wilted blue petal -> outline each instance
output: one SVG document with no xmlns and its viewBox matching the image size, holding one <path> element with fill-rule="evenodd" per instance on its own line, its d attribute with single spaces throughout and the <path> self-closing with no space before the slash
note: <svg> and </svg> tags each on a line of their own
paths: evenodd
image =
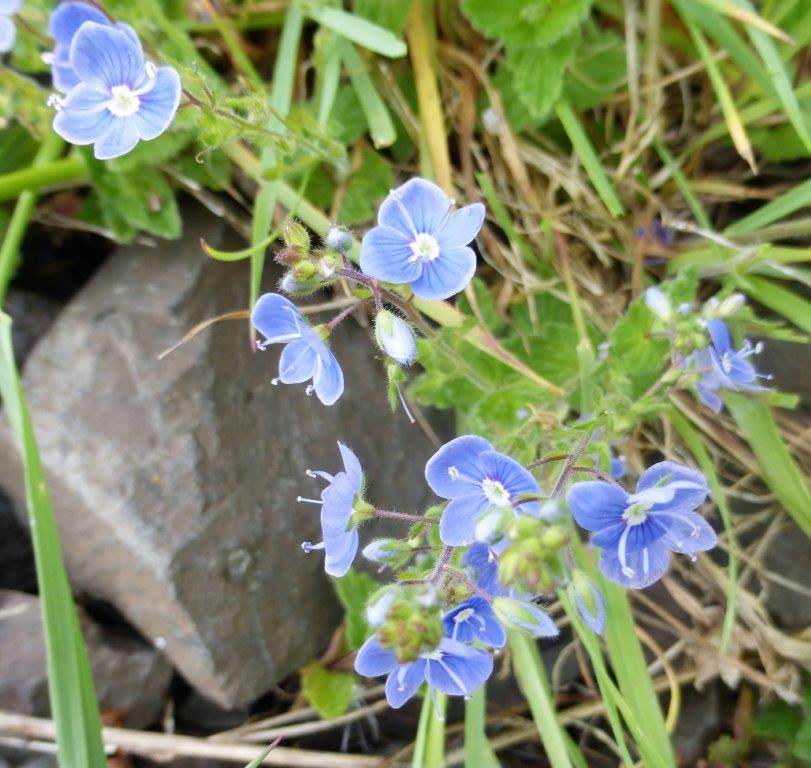
<svg viewBox="0 0 811 768">
<path fill-rule="evenodd" d="M 485 206 L 479 202 L 464 207 L 451 214 L 436 234 L 436 238 L 442 250 L 446 249 L 452 249 L 466 246 L 475 239 L 482 227 L 485 215 Z"/>
<path fill-rule="evenodd" d="M 384 226 L 378 226 L 366 233 L 362 240 L 360 262 L 361 270 L 370 277 L 396 284 L 409 283 L 418 278 L 422 271 L 422 265 L 420 261 L 413 258 L 414 254 L 410 246 L 411 240 L 398 230 Z"/>
<path fill-rule="evenodd" d="M 134 90 L 140 86 L 146 77 L 144 57 L 140 49 L 125 32 L 106 25 L 102 25 L 91 21 L 84 23 L 74 37 L 70 51 L 70 62 L 80 79 L 85 82 L 99 82 L 109 90 L 117 86 L 125 85 Z"/>
<path fill-rule="evenodd" d="M 476 258 L 474 252 L 468 247 L 442 249 L 438 257 L 432 261 L 423 261 L 421 275 L 411 283 L 412 289 L 417 297 L 427 300 L 439 300 L 449 298 L 464 289 L 473 277 L 476 267 Z"/>
<path fill-rule="evenodd" d="M 251 315 L 252 324 L 265 338 L 268 343 L 287 343 L 301 336 L 301 330 L 306 324 L 295 305 L 283 296 L 273 293 L 262 295 L 257 301 Z"/>
<path fill-rule="evenodd" d="M 456 438 L 440 448 L 427 462 L 425 472 L 426 481 L 438 496 L 449 499 L 468 494 L 479 488 L 484 477 L 483 470 L 479 457 L 481 453 L 493 450 L 492 444 L 482 438 L 474 435 L 467 435 Z"/>
<path fill-rule="evenodd" d="M 465 546 L 473 543 L 475 538 L 476 524 L 479 518 L 489 507 L 490 503 L 483 493 L 479 492 L 453 499 L 443 512 L 440 522 L 440 537 L 444 544 L 451 546 Z"/>
<path fill-rule="evenodd" d="M 579 526 L 590 531 L 597 531 L 620 522 L 627 506 L 628 495 L 620 486 L 601 481 L 588 481 L 574 484 L 567 493 L 567 504 Z"/>
<path fill-rule="evenodd" d="M 354 664 L 355 671 L 360 675 L 366 677 L 375 677 L 390 673 L 397 665 L 396 657 L 392 650 L 382 648 L 377 640 L 377 636 L 373 635 L 365 641 L 357 653 Z"/>
<path fill-rule="evenodd" d="M 155 138 L 165 131 L 172 121 L 180 102 L 181 90 L 180 78 L 176 70 L 170 67 L 162 67 L 157 70 L 148 89 L 139 95 L 140 103 L 138 111 L 131 116 L 138 130 L 139 135 L 142 140 L 150 140 Z"/>
<path fill-rule="evenodd" d="M 432 234 L 437 230 L 449 211 L 452 202 L 437 185 L 420 178 L 414 178 L 392 191 L 380 207 L 378 215 L 379 224 L 392 227 L 411 237 L 423 233 Z"/>
<path fill-rule="evenodd" d="M 711 549 L 717 544 L 717 536 L 713 529 L 702 516 L 694 512 L 679 512 L 675 513 L 662 513 L 657 517 L 668 530 L 662 538 L 663 543 L 672 551 L 690 555 Z"/>
<path fill-rule="evenodd" d="M 385 687 L 386 696 L 390 706 L 395 709 L 402 707 L 405 703 L 415 695 L 425 679 L 426 663 L 425 659 L 418 659 L 407 664 L 400 665 L 393 670 L 387 679 Z"/>
<path fill-rule="evenodd" d="M 16 27 L 14 21 L 7 16 L 0 16 L 0 53 L 4 53 L 9 51 L 13 48 L 16 37 Z"/>
<path fill-rule="evenodd" d="M 284 348 L 280 357 L 279 370 L 279 379 L 286 384 L 302 383 L 311 379 L 315 373 L 318 358 L 315 352 L 304 339 L 295 339 Z"/>
<path fill-rule="evenodd" d="M 330 354 L 326 360 L 319 357 L 313 382 L 316 395 L 323 404 L 328 406 L 334 404 L 340 397 L 344 390 L 344 382 L 342 370 L 334 356 Z"/>
<path fill-rule="evenodd" d="M 113 117 L 112 127 L 99 139 L 94 143 L 94 156 L 100 160 L 112 159 L 125 154 L 132 150 L 139 141 L 138 131 L 132 119 Z"/>
<path fill-rule="evenodd" d="M 429 685 L 448 695 L 469 696 L 488 679 L 492 672 L 493 666 L 492 656 L 485 651 L 448 639 L 443 639 L 438 648 L 428 659 L 426 675 Z"/>
<path fill-rule="evenodd" d="M 616 553 L 608 550 L 603 550 L 599 563 L 599 567 L 607 578 L 627 588 L 641 589 L 649 586 L 659 580 L 667 569 L 669 561 L 668 550 L 661 539 L 648 547 L 627 555 L 625 571 Z"/>
</svg>

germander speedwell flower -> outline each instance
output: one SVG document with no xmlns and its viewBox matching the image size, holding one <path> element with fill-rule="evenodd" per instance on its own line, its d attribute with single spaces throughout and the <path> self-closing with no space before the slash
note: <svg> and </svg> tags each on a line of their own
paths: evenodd
<svg viewBox="0 0 811 768">
<path fill-rule="evenodd" d="M 409 283 L 416 297 L 427 299 L 445 299 L 463 290 L 470 281 L 476 269 L 476 256 L 468 245 L 477 235 L 483 223 L 486 208 L 480 203 L 474 203 L 453 212 L 454 203 L 437 185 L 416 177 L 390 193 L 379 209 L 378 226 L 370 230 L 362 239 L 360 264 L 364 273 L 371 277 L 395 284 Z"/>
<path fill-rule="evenodd" d="M 343 373 L 336 359 L 326 344 L 326 333 L 323 326 L 312 328 L 293 303 L 279 294 L 269 293 L 259 298 L 252 312 L 251 321 L 254 327 L 265 336 L 265 341 L 258 346 L 262 349 L 271 344 L 285 344 L 280 360 L 278 379 L 273 380 L 274 385 L 280 381 L 287 384 L 302 383 L 312 379 L 312 383 L 307 389 L 308 394 L 315 393 L 323 405 L 332 405 L 340 398 L 344 388 Z"/>
<path fill-rule="evenodd" d="M 180 101 L 181 87 L 178 72 L 170 67 L 158 67 L 145 61 L 139 42 L 130 33 L 91 21 L 86 21 L 76 33 L 70 45 L 69 62 L 80 82 L 71 89 L 64 100 L 52 100 L 58 111 L 54 121 L 54 130 L 68 142 L 80 145 L 94 144 L 94 154 L 97 159 L 111 159 L 127 153 L 141 140 L 151 140 L 163 133 L 172 121 Z"/>
<path fill-rule="evenodd" d="M 592 532 L 591 543 L 602 550 L 600 568 L 608 578 L 626 587 L 644 588 L 658 580 L 667 569 L 670 551 L 691 555 L 715 547 L 716 534 L 708 523 L 694 510 L 703 503 L 708 493 L 707 480 L 698 472 L 670 462 L 660 462 L 647 469 L 640 478 L 635 493 L 629 494 L 619 485 L 604 481 L 577 482 L 568 492 L 567 503 L 578 525 Z"/>
<path fill-rule="evenodd" d="M 0 0 L 0 53 L 4 53 L 9 51 L 13 48 L 16 37 L 16 28 L 12 16 L 18 11 L 22 4 L 23 0 Z"/>
<path fill-rule="evenodd" d="M 470 544 L 477 539 L 483 539 L 507 517 L 520 513 L 538 515 L 540 510 L 538 502 L 531 499 L 540 493 L 537 483 L 527 470 L 511 458 L 495 451 L 489 442 L 478 436 L 468 435 L 454 439 L 438 450 L 426 464 L 425 477 L 432 490 L 439 496 L 451 500 L 441 516 L 440 537 L 446 545 L 461 546 Z"/>
<path fill-rule="evenodd" d="M 321 525 L 323 541 L 314 545 L 309 542 L 304 542 L 301 547 L 307 552 L 321 549 L 325 550 L 325 571 L 332 576 L 340 577 L 346 574 L 354 561 L 358 548 L 358 535 L 356 523 L 353 519 L 360 507 L 362 512 L 370 507 L 362 499 L 364 484 L 363 472 L 359 461 L 353 452 L 339 441 L 338 446 L 345 468 L 333 476 L 323 471 L 307 471 L 310 476 L 323 478 L 328 484 L 321 493 L 321 500 L 306 499 L 301 497 L 297 500 L 321 505 Z"/>
</svg>

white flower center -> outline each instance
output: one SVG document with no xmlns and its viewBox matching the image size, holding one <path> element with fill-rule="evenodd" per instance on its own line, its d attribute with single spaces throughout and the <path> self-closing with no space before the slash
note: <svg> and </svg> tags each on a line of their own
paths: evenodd
<svg viewBox="0 0 811 768">
<path fill-rule="evenodd" d="M 724 372 L 728 374 L 732 368 L 732 361 L 731 356 L 729 352 L 725 352 L 721 358 L 721 366 Z"/>
<path fill-rule="evenodd" d="M 487 478 L 482 481 L 481 486 L 483 492 L 487 498 L 494 506 L 501 507 L 505 507 L 510 506 L 510 494 L 500 482 Z"/>
<path fill-rule="evenodd" d="M 475 610 L 469 607 L 459 611 L 453 618 L 453 620 L 457 625 L 466 621 L 475 614 Z"/>
<path fill-rule="evenodd" d="M 109 111 L 116 117 L 126 117 L 130 116 L 138 111 L 140 106 L 140 98 L 126 85 L 115 86 L 111 89 L 112 97 L 106 104 Z"/>
<path fill-rule="evenodd" d="M 645 522 L 648 516 L 648 511 L 652 505 L 651 503 L 637 503 L 628 507 L 623 514 L 622 517 L 626 522 L 629 527 L 639 525 Z"/>
<path fill-rule="evenodd" d="M 439 256 L 440 252 L 439 244 L 432 235 L 426 233 L 422 233 L 417 235 L 415 240 L 409 244 L 412 251 L 412 255 L 409 260 L 412 262 L 429 262 L 433 261 Z"/>
</svg>

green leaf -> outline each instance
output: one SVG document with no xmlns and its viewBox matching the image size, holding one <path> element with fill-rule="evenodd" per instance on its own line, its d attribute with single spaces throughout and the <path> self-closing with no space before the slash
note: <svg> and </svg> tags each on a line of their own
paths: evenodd
<svg viewBox="0 0 811 768">
<path fill-rule="evenodd" d="M 588 15 L 593 0 L 497 0 L 462 0 L 462 11 L 475 27 L 488 37 L 501 39 L 505 44 L 537 49 L 554 43 L 574 30 Z"/>
<path fill-rule="evenodd" d="M 366 606 L 370 597 L 380 586 L 372 577 L 365 573 L 357 571 L 349 571 L 345 576 L 339 579 L 332 579 L 333 586 L 345 611 L 346 632 L 345 637 L 347 645 L 350 650 L 356 650 L 360 648 L 371 633 L 368 626 L 365 615 Z"/>
<path fill-rule="evenodd" d="M 56 732 L 60 765 L 87 768 L 106 768 L 107 762 L 101 738 L 101 722 L 86 652 L 62 557 L 58 531 L 30 418 L 15 363 L 11 337 L 11 318 L 0 312 L 0 393 L 15 439 L 23 458 L 27 502 L 41 604 L 47 657 L 50 704 Z"/>
<path fill-rule="evenodd" d="M 616 363 L 618 369 L 627 378 L 631 385 L 631 396 L 640 396 L 654 383 L 661 373 L 669 350 L 669 343 L 664 339 L 655 337 L 651 335 L 655 325 L 655 317 L 643 300 L 638 300 L 631 305 L 625 316 L 617 322 L 610 335 L 610 356 Z"/>
<path fill-rule="evenodd" d="M 587 27 L 582 40 L 568 66 L 564 82 L 564 92 L 566 100 L 577 110 L 586 110 L 600 105 L 620 88 L 626 79 L 626 68 L 627 58 L 623 39 L 616 31 Z"/>
<path fill-rule="evenodd" d="M 349 40 L 369 50 L 388 57 L 395 58 L 405 56 L 407 52 L 407 45 L 389 30 L 376 24 L 361 16 L 347 12 L 339 8 L 328 6 L 321 7 L 313 6 L 309 11 L 309 15 L 317 22 Z"/>
<path fill-rule="evenodd" d="M 360 166 L 348 182 L 338 215 L 339 222 L 346 225 L 353 225 L 365 223 L 373 219 L 379 205 L 394 185 L 394 174 L 389 163 L 379 154 L 371 150 L 363 150 Z"/>
<path fill-rule="evenodd" d="M 347 672 L 336 671 L 327 669 L 317 661 L 313 661 L 301 669 L 302 690 L 310 703 L 318 712 L 320 716 L 327 719 L 337 717 L 346 712 L 354 697 L 356 684 L 354 675 Z"/>
<path fill-rule="evenodd" d="M 377 24 L 386 28 L 399 35 L 404 30 L 411 4 L 408 0 L 354 0 L 354 12 Z"/>
</svg>

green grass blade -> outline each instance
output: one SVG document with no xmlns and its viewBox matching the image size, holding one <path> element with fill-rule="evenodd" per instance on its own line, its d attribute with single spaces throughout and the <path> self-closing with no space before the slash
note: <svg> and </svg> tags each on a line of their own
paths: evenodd
<svg viewBox="0 0 811 768">
<path fill-rule="evenodd" d="M 483 685 L 477 689 L 465 703 L 464 741 L 465 759 L 465 768 L 500 768 L 500 764 L 487 738 L 485 728 L 486 702 L 486 687 Z"/>
<path fill-rule="evenodd" d="M 394 124 L 387 108 L 376 88 L 371 78 L 362 59 L 352 44 L 347 40 L 342 40 L 342 54 L 347 71 L 356 93 L 368 125 L 373 144 L 377 149 L 391 146 L 395 141 L 397 136 Z"/>
<path fill-rule="evenodd" d="M 324 27 L 369 50 L 387 57 L 394 58 L 404 57 L 408 50 L 405 42 L 388 30 L 362 17 L 335 7 L 328 6 L 314 7 L 308 10 L 308 15 Z"/>
<path fill-rule="evenodd" d="M 799 294 L 772 281 L 761 277 L 747 276 L 735 278 L 736 285 L 750 297 L 780 314 L 792 323 L 807 333 L 811 333 L 811 302 Z"/>
<path fill-rule="evenodd" d="M 780 434 L 769 406 L 752 396 L 728 392 L 724 399 L 734 419 L 746 438 L 756 457 L 766 482 L 783 506 L 807 535 L 811 537 L 811 494 L 805 479 Z"/>
<path fill-rule="evenodd" d="M 412 759 L 412 768 L 442 768 L 444 764 L 444 716 L 447 700 L 445 695 L 437 692 L 435 702 L 430 693 L 426 693 L 423 700 Z"/>
<path fill-rule="evenodd" d="M 799 101 L 793 87 L 791 77 L 782 60 L 773 39 L 767 33 L 747 25 L 747 33 L 761 56 L 769 76 L 773 82 L 780 102 L 786 115 L 809 153 L 811 153 L 811 137 L 802 112 Z M 749 0 L 729 0 L 738 7 L 750 12 L 754 12 L 754 7 Z"/>
<path fill-rule="evenodd" d="M 104 768 L 107 764 L 101 736 L 101 722 L 86 652 L 62 557 L 58 533 L 30 418 L 14 360 L 11 336 L 11 318 L 0 312 L 0 395 L 23 459 L 27 501 L 41 603 L 47 655 L 50 703 L 56 731 L 60 768 Z"/>
<path fill-rule="evenodd" d="M 755 232 L 800 210 L 811 204 L 811 177 L 746 216 L 740 219 L 726 229 L 725 234 L 733 236 Z"/>
<path fill-rule="evenodd" d="M 668 168 L 678 188 L 685 200 L 699 225 L 705 229 L 712 230 L 712 224 L 702 204 L 693 191 L 688 180 L 665 146 L 660 140 L 656 139 L 653 143 L 654 148 L 662 161 Z"/>
<path fill-rule="evenodd" d="M 790 38 L 780 29 L 757 13 L 753 7 L 747 2 L 736 2 L 736 0 L 696 0 L 701 4 L 718 12 L 745 24 L 748 30 L 754 30 L 765 36 L 769 35 L 789 43 Z"/>
<path fill-rule="evenodd" d="M 687 419 L 675 409 L 671 409 L 668 414 L 668 419 L 677 430 L 707 479 L 713 498 L 719 510 L 727 537 L 728 549 L 728 573 L 726 597 L 727 602 L 721 637 L 721 653 L 726 652 L 735 621 L 737 596 L 738 552 L 731 516 L 731 512 L 724 488 L 717 474 L 713 461 L 700 436 Z"/>
<path fill-rule="evenodd" d="M 318 113 L 317 120 L 320 125 L 326 125 L 337 95 L 340 83 L 341 71 L 341 49 L 339 37 L 330 34 L 323 48 L 319 53 L 317 63 L 318 80 L 317 84 L 318 100 Z"/>
<path fill-rule="evenodd" d="M 511 630 L 508 634 L 513 661 L 514 672 L 522 692 L 528 703 L 548 760 L 553 768 L 572 768 L 565 731 L 557 719 L 549 681 L 535 640 L 524 633 Z"/>
<path fill-rule="evenodd" d="M 556 113 L 584 168 L 601 199 L 612 216 L 616 218 L 624 214 L 624 208 L 613 185 L 608 177 L 598 156 L 589 138 L 571 107 L 566 101 L 558 103 L 555 109 Z"/>
</svg>

